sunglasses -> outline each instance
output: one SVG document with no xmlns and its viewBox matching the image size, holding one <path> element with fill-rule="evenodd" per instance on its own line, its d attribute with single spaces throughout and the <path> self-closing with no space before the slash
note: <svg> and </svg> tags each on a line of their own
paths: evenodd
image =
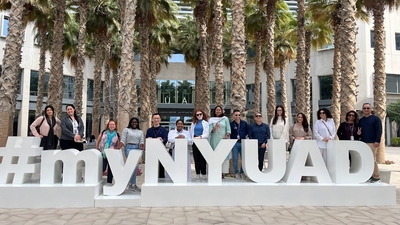
<svg viewBox="0 0 400 225">
<path fill-rule="evenodd" d="M 367 110 L 372 109 L 370 108 L 364 108 L 362 109 Z"/>
<path fill-rule="evenodd" d="M 254 117 L 258 117 L 259 118 L 263 116 L 261 115 L 257 115 Z"/>
<path fill-rule="evenodd" d="M 240 114 L 235 114 L 237 115 L 233 115 L 236 116 L 240 116 Z"/>
<path fill-rule="evenodd" d="M 200 113 L 198 114 L 195 115 L 197 116 L 202 116 L 204 114 Z"/>
<path fill-rule="evenodd" d="M 354 114 L 350 114 L 347 116 L 351 117 L 355 117 L 355 115 Z"/>
</svg>

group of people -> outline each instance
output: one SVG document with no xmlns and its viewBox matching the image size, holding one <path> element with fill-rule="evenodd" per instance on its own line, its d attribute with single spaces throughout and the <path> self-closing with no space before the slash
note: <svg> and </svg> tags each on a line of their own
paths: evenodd
<svg viewBox="0 0 400 225">
<path fill-rule="evenodd" d="M 184 130 L 184 121 L 176 120 L 176 129 L 169 131 L 161 125 L 161 115 L 157 113 L 152 114 L 152 126 L 144 133 L 139 129 L 139 118 L 131 118 L 127 127 L 123 129 L 121 136 L 117 132 L 117 124 L 113 119 L 108 122 L 106 128 L 97 137 L 95 147 L 103 154 L 103 171 L 107 170 L 107 183 L 112 183 L 113 176 L 103 149 L 120 149 L 124 146 L 124 157 L 128 157 L 131 151 L 143 151 L 145 139 L 152 138 L 160 140 L 164 145 L 169 141 L 173 159 L 175 155 L 175 139 L 187 139 L 192 148 L 195 167 L 195 180 L 207 179 L 207 163 L 199 149 L 193 141 L 195 139 L 207 139 L 214 151 L 222 139 L 235 139 L 236 143 L 222 165 L 222 179 L 229 173 L 229 161 L 232 157 L 234 171 L 236 179 L 244 179 L 245 177 L 242 167 L 239 167 L 239 159 L 242 155 L 242 140 L 247 138 L 258 140 L 258 167 L 261 172 L 264 167 L 264 157 L 268 147 L 268 140 L 272 138 L 286 140 L 290 148 L 296 140 L 316 140 L 325 164 L 327 163 L 327 143 L 338 135 L 340 140 L 359 140 L 365 142 L 371 148 L 375 160 L 374 171 L 369 182 L 380 182 L 378 167 L 376 163 L 376 155 L 382 133 L 382 127 L 380 119 L 371 113 L 372 109 L 370 103 L 365 103 L 362 110 L 364 115 L 359 121 L 357 111 L 349 111 L 346 115 L 346 120 L 336 129 L 331 113 L 327 108 L 317 110 L 317 118 L 312 131 L 304 113 L 298 113 L 294 125 L 289 125 L 289 121 L 283 106 L 279 105 L 275 108 L 275 114 L 269 125 L 263 122 L 262 114 L 258 112 L 254 113 L 254 123 L 250 125 L 242 119 L 240 110 L 234 110 L 232 114 L 232 121 L 225 115 L 221 106 L 215 106 L 213 117 L 209 117 L 202 109 L 193 110 L 192 121 L 189 131 Z M 58 135 L 61 130 L 60 143 L 61 149 L 71 149 L 84 150 L 82 141 L 84 129 L 84 124 L 81 118 L 76 114 L 74 105 L 70 104 L 66 106 L 67 115 L 60 120 L 54 116 L 54 108 L 49 105 L 45 107 L 44 116 L 40 116 L 31 124 L 30 128 L 33 135 L 41 138 L 40 146 L 44 149 L 56 149 L 58 142 Z M 137 166 L 129 182 L 129 190 L 140 192 L 140 188 L 136 184 L 136 177 L 138 168 Z M 190 156 L 188 151 L 187 168 L 188 180 L 192 180 Z M 159 163 L 159 178 L 165 178 L 166 173 L 163 166 Z"/>
</svg>

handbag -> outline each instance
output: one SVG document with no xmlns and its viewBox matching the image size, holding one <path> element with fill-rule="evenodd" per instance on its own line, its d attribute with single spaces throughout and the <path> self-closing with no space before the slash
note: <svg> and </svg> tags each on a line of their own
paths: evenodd
<svg viewBox="0 0 400 225">
<path fill-rule="evenodd" d="M 39 135 L 40 135 L 40 128 L 42 124 L 45 119 L 45 116 L 43 116 L 43 118 L 40 124 L 35 127 L 36 130 Z M 30 136 L 34 136 L 31 131 L 29 134 Z"/>
</svg>

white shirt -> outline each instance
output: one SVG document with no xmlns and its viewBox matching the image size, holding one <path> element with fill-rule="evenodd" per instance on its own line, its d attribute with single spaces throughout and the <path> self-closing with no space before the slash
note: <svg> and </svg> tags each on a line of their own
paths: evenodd
<svg viewBox="0 0 400 225">
<path fill-rule="evenodd" d="M 286 120 L 286 124 L 285 122 L 280 115 L 278 118 L 275 125 L 273 125 L 273 117 L 270 123 L 270 130 L 271 138 L 274 139 L 281 139 L 286 141 L 287 143 L 289 140 L 289 121 L 287 117 Z"/>
<path fill-rule="evenodd" d="M 327 142 L 321 141 L 325 138 L 328 138 L 332 140 L 334 140 L 336 135 L 336 130 L 334 122 L 332 118 L 328 118 L 327 121 L 325 121 L 321 119 L 316 121 L 316 122 L 314 125 L 314 136 L 317 142 L 319 148 L 323 148 L 326 149 L 327 147 Z M 329 132 L 328 130 L 329 128 Z"/>
<path fill-rule="evenodd" d="M 171 144 L 170 148 L 173 149 L 175 144 L 176 137 L 180 135 L 184 135 L 188 142 L 188 145 L 191 145 L 193 141 L 191 136 L 189 132 L 183 129 L 179 132 L 175 129 L 174 130 L 170 130 L 168 134 L 168 142 L 171 143 Z"/>
</svg>

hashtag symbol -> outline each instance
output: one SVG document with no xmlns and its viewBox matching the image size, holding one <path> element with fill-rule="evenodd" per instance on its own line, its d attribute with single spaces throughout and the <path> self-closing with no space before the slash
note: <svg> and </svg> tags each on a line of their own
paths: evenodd
<svg viewBox="0 0 400 225">
<path fill-rule="evenodd" d="M 35 158 L 41 155 L 42 147 L 39 147 L 40 143 L 40 138 L 36 137 L 8 137 L 7 143 L 6 147 L 0 148 L 0 156 L 3 157 L 0 163 L 0 184 L 22 184 L 31 181 L 32 174 L 39 171 L 39 166 L 35 164 Z"/>
</svg>

